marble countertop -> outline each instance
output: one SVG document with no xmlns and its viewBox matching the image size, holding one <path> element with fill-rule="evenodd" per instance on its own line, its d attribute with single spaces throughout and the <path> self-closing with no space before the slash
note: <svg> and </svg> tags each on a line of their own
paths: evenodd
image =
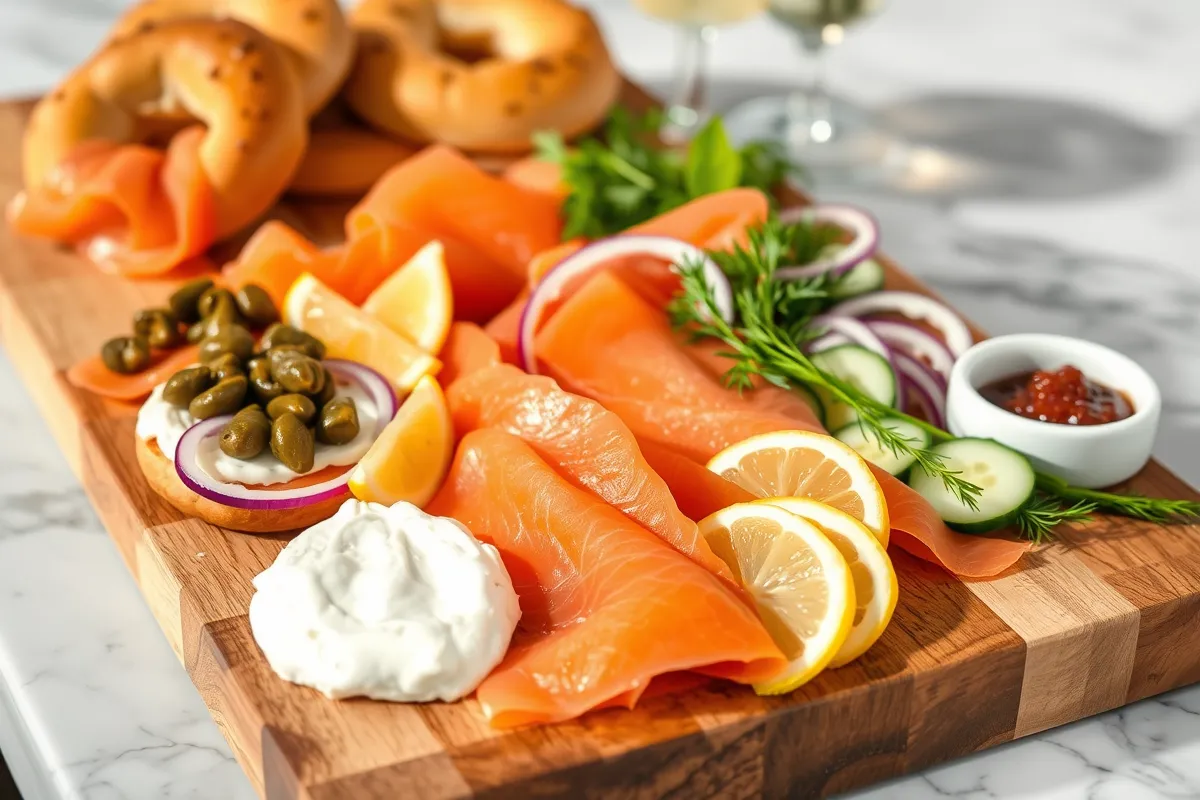
<svg viewBox="0 0 1200 800">
<path fill-rule="evenodd" d="M 828 60 L 831 87 L 898 120 L 953 115 L 954 126 L 937 134 L 994 171 L 987 181 L 902 192 L 830 184 L 816 187 L 823 197 L 861 203 L 880 217 L 885 249 L 990 332 L 1047 331 L 1086 336 L 1126 352 L 1148 368 L 1164 388 L 1165 412 L 1156 454 L 1191 483 L 1200 483 L 1200 248 L 1200 7 L 1190 0 L 1060 0 L 1052 5 L 1033 0 L 894 0 L 883 15 L 855 30 Z M 0 745 L 25 798 L 250 798 L 254 794 L 184 671 L 178 664 L 6 357 L 0 352 L 0 413 L 10 431 L 0 452 Z M 1018 798 L 1128 800 L 1200 797 L 1200 688 L 1194 686 L 852 795 L 859 799 Z M 0 0 L 0 95 L 13 96 L 45 90 L 93 47 L 122 3 L 116 0 Z M 803 65 L 786 34 L 761 19 L 724 31 L 713 53 L 714 96 L 722 102 L 783 88 Z M 630 75 L 661 88 L 671 66 L 670 30 L 639 15 L 622 0 L 592 0 L 619 59 Z"/>
</svg>

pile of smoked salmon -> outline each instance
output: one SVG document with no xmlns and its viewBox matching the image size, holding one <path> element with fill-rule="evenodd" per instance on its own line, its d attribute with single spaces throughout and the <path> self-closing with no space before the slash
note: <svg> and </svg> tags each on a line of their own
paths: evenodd
<svg viewBox="0 0 1200 800">
<path fill-rule="evenodd" d="M 725 387 L 720 377 L 729 365 L 710 343 L 690 343 L 670 325 L 664 307 L 679 285 L 667 263 L 648 257 L 625 257 L 582 277 L 546 315 L 536 338 L 538 376 L 517 367 L 517 327 L 530 290 L 551 266 L 586 242 L 561 242 L 560 192 L 554 180 L 531 184 L 525 171 L 493 177 L 451 149 L 435 145 L 389 171 L 346 218 L 344 245 L 322 249 L 279 221 L 263 225 L 222 275 L 229 286 L 258 283 L 284 308 L 289 288 L 306 272 L 357 305 L 430 240 L 441 241 L 453 299 L 454 323 L 437 357 L 457 447 L 447 476 L 426 510 L 457 519 L 500 552 L 521 602 L 521 624 L 506 659 L 478 688 L 478 698 L 493 724 L 505 726 L 569 719 L 595 707 L 632 706 L 649 686 L 674 683 L 686 672 L 756 684 L 779 670 L 784 659 L 729 568 L 700 535 L 697 522 L 718 509 L 753 499 L 745 490 L 704 467 L 718 451 L 754 435 L 787 430 L 824 431 L 812 410 L 798 395 L 770 385 L 740 392 Z M 889 512 L 891 545 L 967 578 L 996 575 L 1014 564 L 1028 548 L 1024 543 L 952 533 L 925 499 L 885 471 L 874 470 Z M 736 189 L 699 198 L 630 232 L 673 237 L 705 249 L 728 248 L 768 215 L 768 200 L 756 190 Z"/>
</svg>

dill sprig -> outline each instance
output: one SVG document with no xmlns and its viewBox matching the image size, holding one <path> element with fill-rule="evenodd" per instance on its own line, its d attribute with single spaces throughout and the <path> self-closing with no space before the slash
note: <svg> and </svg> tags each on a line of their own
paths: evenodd
<svg viewBox="0 0 1200 800">
<path fill-rule="evenodd" d="M 1096 503 L 1085 501 L 1078 501 L 1073 504 L 1067 504 L 1057 497 L 1040 493 L 1029 503 L 1020 509 L 1015 524 L 1023 537 L 1037 543 L 1042 543 L 1051 539 L 1056 528 L 1064 524 L 1089 522 L 1097 508 Z"/>
<path fill-rule="evenodd" d="M 1073 486 L 1059 477 L 1038 472 L 1036 482 L 1038 490 L 1063 502 L 1090 503 L 1097 509 L 1121 516 L 1162 524 L 1200 519 L 1200 502 L 1187 500 L 1149 497 L 1138 494 L 1121 494 Z"/>
</svg>

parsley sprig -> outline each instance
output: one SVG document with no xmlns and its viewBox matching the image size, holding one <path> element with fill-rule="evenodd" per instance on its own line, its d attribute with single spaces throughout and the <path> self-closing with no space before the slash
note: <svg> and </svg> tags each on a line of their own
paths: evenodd
<svg viewBox="0 0 1200 800">
<path fill-rule="evenodd" d="M 852 385 L 815 366 L 802 349 L 805 342 L 824 333 L 813 319 L 833 302 L 830 296 L 832 281 L 823 276 L 795 282 L 779 281 L 774 275 L 780 265 L 810 262 L 827 242 L 828 233 L 803 223 L 787 225 L 772 220 L 748 231 L 748 243 L 729 252 L 714 252 L 709 254 L 730 280 L 736 314 L 732 324 L 722 320 L 710 285 L 699 262 L 680 265 L 682 290 L 671 304 L 672 321 L 698 338 L 716 338 L 727 348 L 721 353 L 734 362 L 724 378 L 728 387 L 750 389 L 756 376 L 785 389 L 801 384 L 820 387 L 857 412 L 859 424 L 896 456 L 910 455 L 916 466 L 942 481 L 965 505 L 975 509 L 981 490 L 952 470 L 933 452 L 912 447 L 909 441 L 884 424 L 887 419 L 902 418 L 928 432 L 935 443 L 954 439 L 951 434 L 923 420 L 904 414 L 864 394 Z M 1019 512 L 1015 525 L 1024 537 L 1039 543 L 1048 540 L 1060 525 L 1086 522 L 1098 511 L 1162 524 L 1200 519 L 1200 502 L 1113 493 L 1073 486 L 1057 476 L 1036 472 L 1036 497 Z"/>
<path fill-rule="evenodd" d="M 564 240 L 578 236 L 598 238 L 623 231 L 700 196 L 738 186 L 756 187 L 768 193 L 796 170 L 773 142 L 752 142 L 738 149 L 731 144 L 719 118 L 714 117 L 692 140 L 685 151 L 657 145 L 654 137 L 662 122 L 662 111 L 656 110 L 638 116 L 618 106 L 607 119 L 600 136 L 580 139 L 570 149 L 557 132 L 540 132 L 533 137 L 539 159 L 559 164 L 569 193 L 563 205 Z"/>
</svg>

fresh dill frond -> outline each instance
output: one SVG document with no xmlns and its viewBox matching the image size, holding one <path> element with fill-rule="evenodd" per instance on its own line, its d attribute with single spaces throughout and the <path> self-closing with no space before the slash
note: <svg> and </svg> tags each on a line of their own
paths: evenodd
<svg viewBox="0 0 1200 800">
<path fill-rule="evenodd" d="M 1015 524 L 1023 537 L 1039 544 L 1047 541 L 1053 537 L 1055 529 L 1064 524 L 1089 522 L 1097 508 L 1095 503 L 1084 501 L 1067 504 L 1061 499 L 1052 495 L 1038 494 L 1035 498 L 1019 510 Z"/>
</svg>

